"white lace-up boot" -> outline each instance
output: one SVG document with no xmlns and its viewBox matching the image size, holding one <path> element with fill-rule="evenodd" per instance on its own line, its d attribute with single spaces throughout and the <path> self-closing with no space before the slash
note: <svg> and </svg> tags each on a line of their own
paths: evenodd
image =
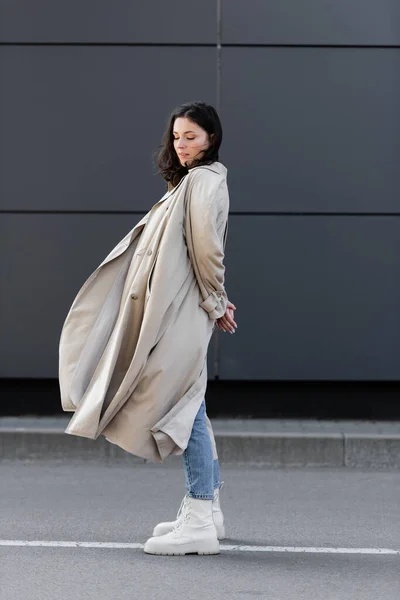
<svg viewBox="0 0 400 600">
<path fill-rule="evenodd" d="M 209 554 L 219 554 L 220 550 L 216 529 L 213 521 L 212 508 L 212 500 L 205 500 L 186 497 L 183 503 L 181 514 L 178 524 L 167 534 L 149 538 L 144 547 L 144 552 L 149 554 L 164 555 L 183 555 L 191 553 L 196 553 L 200 555 Z"/>
<path fill-rule="evenodd" d="M 219 493 L 223 486 L 224 482 L 222 482 L 219 488 L 214 489 L 214 499 L 212 503 L 213 520 L 217 531 L 217 536 L 219 540 L 224 540 L 226 536 L 225 532 L 224 519 L 220 504 L 220 497 Z M 179 523 L 182 516 L 182 510 L 187 497 L 186 495 L 183 499 L 177 514 L 176 520 L 172 522 L 162 522 L 155 526 L 153 533 L 153 537 L 164 535 L 172 531 Z"/>
</svg>

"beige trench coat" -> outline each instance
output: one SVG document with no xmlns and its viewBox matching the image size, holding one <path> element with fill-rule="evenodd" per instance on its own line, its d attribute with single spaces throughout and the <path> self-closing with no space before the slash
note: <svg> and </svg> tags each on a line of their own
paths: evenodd
<svg viewBox="0 0 400 600">
<path fill-rule="evenodd" d="M 73 303 L 62 328 L 59 350 L 59 379 L 63 411 L 74 411 L 65 433 L 95 439 L 101 434 L 130 453 L 154 462 L 161 462 L 170 454 L 182 454 L 187 446 L 194 420 L 205 394 L 207 382 L 207 350 L 216 320 L 225 313 L 228 300 L 224 285 L 225 268 L 223 262 L 228 224 L 229 199 L 226 179 L 227 169 L 220 163 L 215 161 L 212 165 L 193 168 L 174 189 L 167 192 L 144 217 L 116 246 L 82 286 Z M 211 424 L 207 418 L 215 459 L 217 455 Z"/>
</svg>

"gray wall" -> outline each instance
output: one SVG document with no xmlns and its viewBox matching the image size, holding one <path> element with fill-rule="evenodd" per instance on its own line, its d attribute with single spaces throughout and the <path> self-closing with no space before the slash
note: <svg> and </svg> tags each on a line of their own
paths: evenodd
<svg viewBox="0 0 400 600">
<path fill-rule="evenodd" d="M 220 11 L 215 0 L 189 4 L 180 0 L 161 1 L 47 0 L 0 0 L 0 275 L 2 283 L 0 302 L 1 361 L 0 377 L 57 377 L 58 338 L 66 312 L 82 283 L 103 258 L 165 191 L 152 163 L 169 111 L 182 102 L 199 98 L 219 106 L 225 134 L 221 160 L 228 166 L 231 198 L 230 225 L 226 257 L 228 294 L 237 306 L 238 333 L 215 335 L 209 357 L 209 376 L 224 379 L 396 380 L 400 378 L 399 308 L 400 304 L 400 177 L 399 173 L 400 53 L 400 11 L 397 0 L 224 0 Z"/>
</svg>

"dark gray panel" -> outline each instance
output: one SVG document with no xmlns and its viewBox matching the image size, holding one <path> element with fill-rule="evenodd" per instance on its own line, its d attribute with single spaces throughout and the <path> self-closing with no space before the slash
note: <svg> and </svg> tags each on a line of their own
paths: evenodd
<svg viewBox="0 0 400 600">
<path fill-rule="evenodd" d="M 398 45 L 400 41 L 400 12 L 398 0 L 304 0 L 300 2 L 296 0 L 250 0 L 224 0 L 223 4 L 222 35 L 223 43 L 248 44 L 294 44 L 345 45 Z"/>
<path fill-rule="evenodd" d="M 0 276 L 2 283 L 2 292 L 0 296 L 0 337 L 2 341 L 0 355 L 0 377 L 33 378 L 58 377 L 58 346 L 62 325 L 74 298 L 84 282 L 110 251 L 144 215 L 2 215 L 0 217 Z M 209 348 L 208 375 L 210 379 L 214 376 L 214 339 Z"/>
<path fill-rule="evenodd" d="M 221 333 L 221 379 L 307 380 L 400 380 L 400 278 L 400 238 L 399 233 L 400 217 L 343 217 L 245 216 L 231 215 L 226 255 L 226 286 L 230 300 L 236 305 L 237 332 L 233 335 Z"/>
<path fill-rule="evenodd" d="M 154 176 L 153 153 L 159 146 L 169 113 L 175 106 L 187 101 L 200 100 L 216 103 L 215 51 L 211 48 L 75 47 L 37 47 L 1 47 L 0 52 L 0 80 L 3 84 L 0 99 L 0 208 L 19 210 L 147 210 L 165 191 L 161 178 Z"/>
<path fill-rule="evenodd" d="M 400 117 L 400 51 L 370 49 L 224 48 L 222 63 L 222 117 L 225 134 L 222 159 L 230 171 L 232 210 L 243 211 L 391 212 L 400 210 L 400 147 L 398 134 Z"/>
<path fill-rule="evenodd" d="M 140 2 L 129 0 L 57 0 L 0 0 L 0 42 L 102 42 L 111 43 L 115 42 L 132 43 L 216 43 L 217 17 L 215 0 L 204 0 L 200 3 L 194 3 L 188 11 L 188 4 L 182 0 L 148 0 Z"/>
</svg>

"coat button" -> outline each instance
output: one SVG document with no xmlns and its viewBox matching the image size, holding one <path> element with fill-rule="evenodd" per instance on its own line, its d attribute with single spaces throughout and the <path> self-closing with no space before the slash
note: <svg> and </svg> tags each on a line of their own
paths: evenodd
<svg viewBox="0 0 400 600">
<path fill-rule="evenodd" d="M 152 250 L 150 250 L 152 249 L 148 250 L 147 254 L 150 255 L 152 254 Z"/>
<path fill-rule="evenodd" d="M 132 293 L 131 298 L 136 300 L 137 298 L 138 300 L 138 296 L 134 294 L 133 295 Z"/>
</svg>

